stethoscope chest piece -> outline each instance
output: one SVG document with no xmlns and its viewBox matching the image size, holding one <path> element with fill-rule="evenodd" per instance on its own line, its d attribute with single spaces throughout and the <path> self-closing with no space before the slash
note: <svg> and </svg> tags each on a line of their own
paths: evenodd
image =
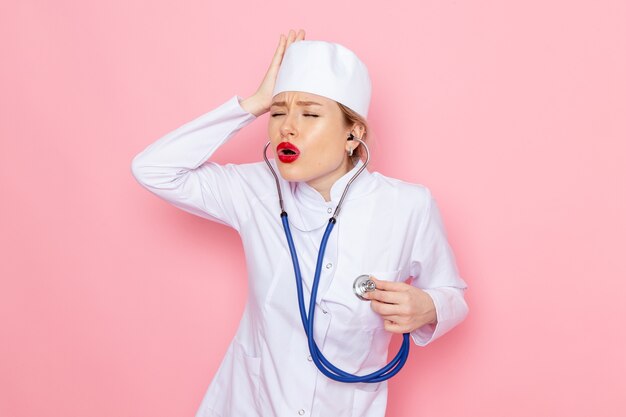
<svg viewBox="0 0 626 417">
<path fill-rule="evenodd" d="M 370 275 L 359 275 L 355 280 L 353 284 L 353 290 L 356 296 L 362 300 L 367 301 L 369 300 L 363 297 L 366 292 L 370 292 L 376 289 L 374 281 L 370 280 Z"/>
</svg>

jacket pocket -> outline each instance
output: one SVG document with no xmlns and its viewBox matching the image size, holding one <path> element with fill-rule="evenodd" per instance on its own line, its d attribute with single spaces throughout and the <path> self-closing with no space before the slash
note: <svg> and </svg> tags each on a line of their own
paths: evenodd
<svg viewBox="0 0 626 417">
<path fill-rule="evenodd" d="M 398 281 L 401 271 L 401 269 L 395 269 L 397 270 L 387 271 L 376 271 L 370 272 L 367 274 L 371 275 L 380 280 L 389 281 Z"/>
<path fill-rule="evenodd" d="M 220 379 L 218 385 L 219 389 L 216 393 L 216 397 L 210 407 L 216 415 L 226 416 L 261 416 L 259 405 L 260 377 L 261 358 L 257 357 L 251 356 L 245 352 L 244 346 L 234 339 L 223 363 L 223 369 L 220 369 Z"/>
<path fill-rule="evenodd" d="M 387 393 L 386 382 L 381 382 L 379 383 L 363 383 L 355 384 L 354 397 L 353 395 L 352 417 L 382 416 L 385 414 L 387 398 Z"/>
</svg>

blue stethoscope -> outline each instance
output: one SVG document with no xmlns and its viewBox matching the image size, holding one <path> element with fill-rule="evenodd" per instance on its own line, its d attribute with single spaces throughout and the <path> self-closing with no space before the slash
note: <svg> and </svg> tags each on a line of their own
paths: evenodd
<svg viewBox="0 0 626 417">
<path fill-rule="evenodd" d="M 365 148 L 367 156 L 366 161 L 347 184 L 333 215 L 330 219 L 322 239 L 319 250 L 309 306 L 308 316 L 305 308 L 303 294 L 301 274 L 297 254 L 289 226 L 288 215 L 284 209 L 279 180 L 267 157 L 266 152 L 271 142 L 267 143 L 264 148 L 263 156 L 275 179 L 278 192 L 281 211 L 280 215 L 289 247 L 295 274 L 300 315 L 307 338 L 310 352 L 314 363 L 323 374 L 334 380 L 347 383 L 356 383 L 360 382 L 375 383 L 387 380 L 397 374 L 404 365 L 408 357 L 410 344 L 409 339 L 409 333 L 404 333 L 402 345 L 399 351 L 392 361 L 378 371 L 365 375 L 359 376 L 348 373 L 336 367 L 326 359 L 319 349 L 313 337 L 314 317 L 318 286 L 322 268 L 323 258 L 329 236 L 336 222 L 343 201 L 349 187 L 354 180 L 365 168 L 369 162 L 370 154 L 368 147 L 362 140 L 350 134 L 347 140 L 357 140 Z M 375 285 L 368 275 L 361 275 L 354 281 L 353 290 L 357 297 L 363 300 L 368 300 L 362 297 L 363 293 L 375 290 Z"/>
</svg>

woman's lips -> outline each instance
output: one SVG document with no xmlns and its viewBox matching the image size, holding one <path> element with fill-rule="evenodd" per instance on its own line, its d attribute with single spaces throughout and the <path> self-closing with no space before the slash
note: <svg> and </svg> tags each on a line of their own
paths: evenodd
<svg viewBox="0 0 626 417">
<path fill-rule="evenodd" d="M 294 161 L 299 157 L 300 153 L 299 149 L 294 145 L 289 142 L 281 142 L 277 147 L 277 152 L 279 160 L 284 163 L 290 163 Z"/>
</svg>

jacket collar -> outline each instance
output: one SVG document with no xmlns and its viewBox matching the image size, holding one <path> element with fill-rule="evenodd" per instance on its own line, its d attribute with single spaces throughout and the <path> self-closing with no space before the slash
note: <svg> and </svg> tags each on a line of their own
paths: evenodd
<svg viewBox="0 0 626 417">
<path fill-rule="evenodd" d="M 279 176 L 283 195 L 285 210 L 288 214 L 290 224 L 302 231 L 311 231 L 327 225 L 328 221 L 340 200 L 346 186 L 350 180 L 364 164 L 360 159 L 351 170 L 335 181 L 331 188 L 331 201 L 326 202 L 321 194 L 305 182 L 288 182 Z M 371 192 L 375 186 L 375 177 L 365 168 L 352 183 L 347 193 L 342 206 L 342 214 L 347 202 Z M 275 160 L 272 160 L 273 166 L 276 167 Z M 340 214 L 338 219 L 342 218 Z"/>
</svg>

